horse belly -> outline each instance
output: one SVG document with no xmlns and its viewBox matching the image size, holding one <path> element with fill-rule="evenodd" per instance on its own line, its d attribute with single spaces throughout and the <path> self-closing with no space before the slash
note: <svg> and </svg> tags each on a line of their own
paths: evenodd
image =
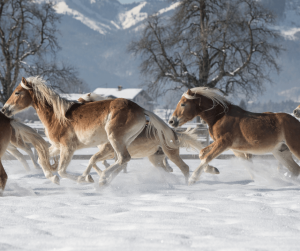
<svg viewBox="0 0 300 251">
<path fill-rule="evenodd" d="M 128 150 L 129 153 L 132 158 L 141 158 L 146 157 L 152 155 L 157 151 L 159 146 L 155 139 L 153 139 L 145 137 L 140 137 L 136 139 L 129 145 Z"/>
<path fill-rule="evenodd" d="M 281 141 L 278 137 L 274 136 L 276 137 L 269 137 L 265 138 L 263 137 L 260 139 L 242 140 L 238 142 L 234 142 L 231 148 L 233 150 L 240 152 L 251 154 L 260 155 L 272 152 L 277 145 Z"/>
<path fill-rule="evenodd" d="M 104 128 L 100 128 L 98 127 L 92 130 L 82 130 L 76 133 L 79 143 L 79 147 L 77 148 L 83 148 L 97 146 L 105 143 L 109 141 L 108 140 L 106 132 Z"/>
</svg>

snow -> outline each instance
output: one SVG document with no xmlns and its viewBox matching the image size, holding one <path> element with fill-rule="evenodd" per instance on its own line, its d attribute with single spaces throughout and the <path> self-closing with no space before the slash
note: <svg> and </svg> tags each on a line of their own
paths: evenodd
<svg viewBox="0 0 300 251">
<path fill-rule="evenodd" d="M 107 97 L 109 96 L 113 96 L 117 98 L 124 98 L 132 100 L 144 89 L 130 88 L 123 89 L 120 91 L 119 92 L 118 88 L 98 88 L 93 91 L 94 93 L 103 95 Z"/>
<path fill-rule="evenodd" d="M 70 180 L 62 179 L 60 187 L 45 179 L 41 171 L 26 173 L 17 161 L 5 161 L 4 164 L 9 176 L 6 189 L 1 200 L 0 250 L 96 250 L 138 250 L 299 250 L 300 214 L 300 198 L 299 179 L 293 181 L 284 176 L 285 170 L 277 171 L 277 163 L 273 161 L 254 161 L 253 167 L 255 175 L 255 182 L 251 181 L 248 173 L 243 167 L 243 162 L 236 160 L 216 160 L 212 162 L 221 172 L 218 176 L 204 174 L 201 181 L 190 187 L 184 185 L 184 179 L 177 167 L 171 163 L 175 172 L 171 174 L 161 173 L 151 166 L 147 160 L 134 160 L 129 163 L 129 173 L 120 173 L 110 186 L 101 190 L 97 190 L 97 174 L 92 172 L 96 185 L 80 185 Z M 80 174 L 84 170 L 83 161 L 72 161 L 68 169 L 69 172 Z M 186 160 L 193 171 L 199 163 L 197 160 Z"/>
<path fill-rule="evenodd" d="M 120 13 L 119 17 L 121 24 L 121 25 L 123 28 L 124 29 L 128 29 L 133 26 L 142 21 L 148 17 L 148 14 L 146 13 L 141 12 L 142 8 L 143 8 L 146 6 L 147 2 L 142 2 L 142 3 L 130 10 L 123 13 Z"/>
<path fill-rule="evenodd" d="M 159 9 L 158 14 L 160 14 L 160 15 L 175 9 L 176 8 L 181 4 L 179 3 L 174 3 L 172 4 L 168 7 L 160 10 Z"/>
<path fill-rule="evenodd" d="M 96 31 L 104 35 L 106 34 L 106 29 L 110 29 L 110 27 L 104 24 L 91 19 L 85 16 L 81 13 L 68 7 L 68 5 L 64 2 L 60 2 L 56 4 L 55 8 L 57 13 L 62 14 L 66 14 L 71 16 L 75 19 L 81 22 L 87 26 L 91 29 Z"/>
</svg>

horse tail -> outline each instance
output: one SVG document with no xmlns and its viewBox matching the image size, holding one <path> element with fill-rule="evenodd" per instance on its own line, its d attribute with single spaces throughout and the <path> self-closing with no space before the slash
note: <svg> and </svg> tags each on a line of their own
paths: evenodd
<svg viewBox="0 0 300 251">
<path fill-rule="evenodd" d="M 159 139 L 160 143 L 172 149 L 178 149 L 179 145 L 179 143 L 176 137 L 176 135 L 174 131 L 160 118 L 152 112 L 149 111 L 144 109 L 144 114 L 149 117 L 149 123 L 147 127 L 147 131 L 146 134 L 149 135 L 155 135 L 155 137 Z"/>
<path fill-rule="evenodd" d="M 35 130 L 30 127 L 23 124 L 15 120 L 12 120 L 11 123 L 12 128 L 14 129 L 16 142 L 10 142 L 17 147 L 18 147 L 18 141 L 20 140 L 24 142 L 25 145 L 25 142 L 31 143 L 37 151 L 38 152 L 39 160 L 43 168 L 44 167 L 50 171 L 56 171 L 58 167 L 58 162 L 55 162 L 52 166 L 50 163 L 50 159 L 49 148 L 48 144 Z"/>
<path fill-rule="evenodd" d="M 196 128 L 192 129 L 193 128 L 189 128 L 184 132 L 176 132 L 176 134 L 179 140 L 179 146 L 183 148 L 192 149 L 199 151 L 203 149 L 204 148 L 201 142 L 202 141 L 197 140 L 197 136 L 196 132 L 197 130 Z"/>
</svg>

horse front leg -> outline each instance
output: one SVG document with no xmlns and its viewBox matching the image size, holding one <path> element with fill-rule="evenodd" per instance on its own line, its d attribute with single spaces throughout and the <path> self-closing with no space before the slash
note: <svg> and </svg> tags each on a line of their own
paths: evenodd
<svg viewBox="0 0 300 251">
<path fill-rule="evenodd" d="M 8 177 L 6 172 L 2 164 L 1 159 L 0 160 L 0 195 L 2 195 L 2 191 L 4 190 Z"/>
<path fill-rule="evenodd" d="M 92 167 L 94 168 L 99 175 L 100 177 L 102 173 L 102 171 L 97 167 L 96 163 L 99 161 L 105 160 L 113 157 L 114 153 L 114 150 L 110 143 L 107 143 L 100 146 L 99 147 L 99 151 L 90 158 L 89 163 L 86 169 L 81 176 L 79 176 L 77 180 L 79 183 L 84 182 L 90 182 L 90 183 L 94 182 L 94 181 L 89 173 L 90 173 Z"/>
<path fill-rule="evenodd" d="M 201 154 L 202 150 L 200 153 L 201 157 L 201 162 L 200 164 L 189 179 L 189 183 L 187 184 L 191 185 L 195 183 L 200 177 L 201 174 L 205 169 L 208 165 L 208 163 L 218 156 L 224 151 L 228 149 L 232 144 L 232 142 L 229 137 L 226 137 L 219 139 L 211 144 L 209 146 L 203 149 L 206 154 Z M 210 148 L 210 152 L 209 150 L 208 152 L 206 148 Z"/>
<path fill-rule="evenodd" d="M 67 173 L 66 170 L 68 166 L 72 159 L 72 157 L 75 151 L 75 148 L 71 148 L 64 146 L 62 146 L 60 150 L 60 159 L 58 169 L 58 173 L 62 178 L 66 178 L 77 181 L 78 176 L 71 174 Z"/>
</svg>

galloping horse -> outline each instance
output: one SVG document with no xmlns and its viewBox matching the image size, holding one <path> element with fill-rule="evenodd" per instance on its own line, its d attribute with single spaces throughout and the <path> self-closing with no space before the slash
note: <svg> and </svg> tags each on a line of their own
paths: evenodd
<svg viewBox="0 0 300 251">
<path fill-rule="evenodd" d="M 295 116 L 295 117 L 300 118 L 300 104 L 293 112 Z"/>
<path fill-rule="evenodd" d="M 26 144 L 31 142 L 24 142 L 24 138 L 23 140 L 17 140 L 15 130 L 12 130 L 12 135 L 11 142 L 13 142 L 13 144 L 11 143 L 8 145 L 7 150 L 10 154 L 11 154 L 18 160 L 22 163 L 26 171 L 29 171 L 30 169 L 24 156 L 21 152 L 18 151 L 18 148 L 21 149 L 26 152 L 31 159 L 34 165 L 35 169 L 40 169 L 40 167 L 35 158 L 30 146 L 30 145 Z"/>
<path fill-rule="evenodd" d="M 205 148 L 201 150 L 199 156 L 201 160 L 199 167 L 195 170 L 189 180 L 190 185 L 196 182 L 203 171 L 210 162 L 224 151 L 230 149 L 237 155 L 258 154 L 263 154 L 271 152 L 277 160 L 289 169 L 293 176 L 298 176 L 300 172 L 300 168 L 297 163 L 293 160 L 291 152 L 300 160 L 300 140 L 295 135 L 300 135 L 300 125 L 299 121 L 290 115 L 285 113 L 254 113 L 246 111 L 239 107 L 232 104 L 213 89 L 202 87 L 198 87 L 189 90 L 183 94 L 169 122 L 174 127 L 180 126 L 197 116 L 200 116 L 208 124 L 210 136 L 213 138 L 214 142 Z M 287 151 L 285 144 L 286 144 L 290 151 Z"/>
<path fill-rule="evenodd" d="M 0 193 L 4 190 L 6 183 L 8 177 L 1 162 L 1 158 L 5 152 L 10 143 L 15 146 L 18 147 L 26 142 L 31 142 L 36 149 L 38 153 L 41 165 L 46 176 L 48 175 L 48 173 L 56 169 L 58 165 L 54 164 L 52 167 L 50 164 L 50 160 L 48 146 L 47 142 L 38 134 L 31 128 L 21 123 L 7 117 L 0 112 L 0 125 L 1 129 L 0 134 Z"/>
<path fill-rule="evenodd" d="M 167 172 L 174 171 L 168 165 L 166 158 L 167 157 L 175 164 L 179 167 L 185 177 L 187 183 L 189 176 L 189 167 L 181 158 L 179 154 L 179 147 L 182 147 L 193 148 L 200 151 L 203 147 L 200 141 L 197 140 L 197 136 L 192 129 L 182 133 L 174 132 L 179 140 L 179 146 L 177 149 L 171 149 L 160 143 L 158 139 L 153 135 L 147 135 L 147 127 L 145 127 L 141 133 L 137 137 L 128 147 L 129 154 L 134 158 L 139 158 L 148 157 L 149 161 L 156 167 L 159 167 L 163 169 Z M 108 143 L 98 146 L 99 152 L 94 155 L 96 159 L 89 161 L 97 162 L 97 156 L 102 156 L 106 155 L 107 159 L 110 159 L 114 157 L 114 150 L 110 143 Z M 97 97 L 93 93 L 89 93 L 77 99 L 82 103 L 94 102 Z M 215 174 L 219 173 L 218 169 L 211 166 L 209 166 L 206 171 L 208 173 Z M 101 175 L 101 170 L 94 164 L 93 166 L 99 175 Z M 105 161 L 103 164 L 106 165 Z"/>
<path fill-rule="evenodd" d="M 88 182 L 94 182 L 89 173 L 94 163 L 90 162 L 84 173 L 79 177 L 65 172 L 69 164 L 75 151 L 82 148 L 86 148 L 110 142 L 117 156 L 117 160 L 107 169 L 101 173 L 99 185 L 105 185 L 121 170 L 120 166 L 132 159 L 127 149 L 130 144 L 142 131 L 146 124 L 146 120 L 145 115 L 149 117 L 150 121 L 146 131 L 151 135 L 155 135 L 163 145 L 172 149 L 178 149 L 178 144 L 174 132 L 157 116 L 151 112 L 142 108 L 132 101 L 124 99 L 118 99 L 93 102 L 85 104 L 71 102 L 60 97 L 52 88 L 48 87 L 43 79 L 39 77 L 31 77 L 27 79 L 23 78 L 21 82 L 14 91 L 2 110 L 5 115 L 11 116 L 30 106 L 33 106 L 45 127 L 45 132 L 51 143 L 50 151 L 51 155 L 55 155 L 60 154 L 60 160 L 58 170 L 60 176 L 80 181 L 83 179 Z M 106 156 L 96 156 L 99 161 L 106 158 Z M 58 183 L 59 179 L 55 176 L 54 182 Z"/>
</svg>

